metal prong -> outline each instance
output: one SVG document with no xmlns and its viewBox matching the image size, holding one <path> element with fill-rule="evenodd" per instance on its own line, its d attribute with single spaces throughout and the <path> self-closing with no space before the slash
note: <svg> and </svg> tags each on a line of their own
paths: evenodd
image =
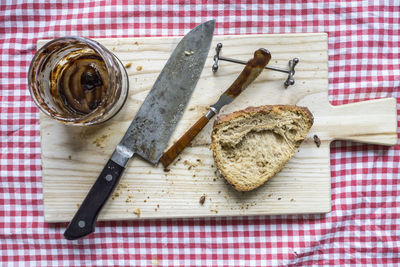
<svg viewBox="0 0 400 267">
<path fill-rule="evenodd" d="M 294 79 L 295 71 L 295 67 L 299 61 L 299 58 L 295 58 L 291 60 L 289 60 L 289 74 L 287 79 L 284 84 L 285 88 L 286 88 L 290 85 L 294 85 L 295 81 Z"/>
<path fill-rule="evenodd" d="M 291 60 L 289 60 L 289 70 L 278 68 L 279 67 L 266 66 L 265 69 L 286 73 L 288 74 L 288 77 L 284 83 L 285 88 L 286 88 L 291 85 L 294 85 L 295 81 L 294 79 L 295 71 L 295 67 L 299 61 L 299 58 L 295 58 Z M 219 60 L 226 61 L 239 64 L 245 65 L 248 63 L 247 62 L 240 60 L 229 58 L 224 57 L 220 56 L 220 54 L 222 47 L 222 43 L 218 43 L 216 47 L 216 53 L 214 57 L 214 63 L 212 67 L 212 71 L 217 73 Z"/>
<path fill-rule="evenodd" d="M 218 61 L 220 57 L 219 55 L 222 48 L 222 43 L 218 43 L 215 50 L 216 50 L 216 55 L 214 57 L 214 63 L 212 67 L 212 71 L 215 73 L 218 69 Z"/>
</svg>

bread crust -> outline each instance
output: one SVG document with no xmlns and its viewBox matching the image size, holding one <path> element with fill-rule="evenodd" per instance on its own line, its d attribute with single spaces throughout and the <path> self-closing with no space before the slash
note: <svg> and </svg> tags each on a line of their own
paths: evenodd
<svg viewBox="0 0 400 267">
<path fill-rule="evenodd" d="M 211 135 L 211 140 L 212 140 L 210 148 L 213 150 L 213 156 L 217 167 L 222 176 L 238 191 L 250 191 L 260 186 L 266 182 L 270 178 L 276 175 L 284 166 L 290 159 L 290 157 L 280 163 L 276 171 L 275 171 L 270 175 L 262 178 L 265 178 L 250 186 L 244 186 L 240 184 L 235 180 L 230 177 L 229 173 L 225 172 L 224 168 L 221 168 L 217 159 L 217 154 L 216 139 L 217 139 L 216 135 L 219 128 L 226 123 L 241 117 L 254 115 L 258 113 L 271 113 L 282 114 L 283 111 L 290 111 L 301 114 L 301 116 L 307 119 L 307 128 L 310 129 L 314 122 L 314 118 L 312 114 L 308 108 L 299 106 L 291 105 L 265 105 L 256 107 L 250 106 L 245 109 L 241 110 L 228 114 L 219 116 L 215 121 Z"/>
<path fill-rule="evenodd" d="M 236 111 L 228 114 L 224 114 L 218 117 L 214 122 L 214 127 L 215 127 L 219 124 L 226 122 L 228 122 L 239 117 L 246 115 L 251 115 L 259 112 L 263 112 L 267 113 L 271 111 L 278 113 L 278 114 L 281 113 L 282 109 L 301 112 L 305 115 L 303 116 L 310 118 L 311 125 L 312 125 L 314 121 L 314 117 L 310 111 L 307 107 L 298 106 L 294 105 L 265 105 L 256 107 L 251 106 L 246 108 L 245 109 Z"/>
</svg>

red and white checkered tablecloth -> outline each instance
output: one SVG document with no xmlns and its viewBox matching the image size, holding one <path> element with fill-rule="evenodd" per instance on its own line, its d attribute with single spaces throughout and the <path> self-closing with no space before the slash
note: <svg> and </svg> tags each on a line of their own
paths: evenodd
<svg viewBox="0 0 400 267">
<path fill-rule="evenodd" d="M 160 1 L 140 0 L 135 3 L 125 0 L 95 1 L 39 1 L 28 3 L 23 0 L 1 0 L 0 5 L 0 191 L 0 261 L 2 265 L 23 266 L 129 266 L 143 265 L 174 266 L 192 265 L 205 266 L 228 265 L 238 266 L 335 265 L 370 265 L 387 266 L 400 264 L 400 146 L 388 147 L 336 141 L 331 145 L 332 213 L 320 215 L 239 217 L 103 222 L 97 224 L 96 233 L 84 239 L 72 242 L 64 239 L 63 234 L 66 224 L 48 224 L 44 222 L 41 177 L 41 155 L 39 129 L 39 112 L 28 93 L 27 74 L 30 61 L 36 51 L 36 40 L 71 35 L 94 38 L 107 37 L 163 36 L 182 35 L 198 24 L 212 18 L 217 19 L 216 34 L 241 34 L 319 32 L 327 32 L 329 36 L 329 100 L 335 105 L 383 97 L 395 97 L 400 104 L 400 39 L 400 0 L 372 1 L 294 1 L 220 1 Z"/>
</svg>

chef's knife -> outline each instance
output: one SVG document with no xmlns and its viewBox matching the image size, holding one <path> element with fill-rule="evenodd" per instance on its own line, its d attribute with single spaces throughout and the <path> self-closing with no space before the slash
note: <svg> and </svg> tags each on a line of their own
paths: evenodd
<svg viewBox="0 0 400 267">
<path fill-rule="evenodd" d="M 271 59 L 271 53 L 267 50 L 262 48 L 255 51 L 253 59 L 249 60 L 241 73 L 231 86 L 222 94 L 217 102 L 211 106 L 208 112 L 203 116 L 169 149 L 161 156 L 160 161 L 164 167 L 168 166 L 184 149 L 205 126 L 213 116 L 217 114 L 223 106 L 230 103 L 243 91 L 248 87 L 248 85 L 256 79 Z"/>
<path fill-rule="evenodd" d="M 215 20 L 210 20 L 198 26 L 185 35 L 173 52 L 122 139 L 81 205 L 64 233 L 65 238 L 71 240 L 80 238 L 94 232 L 96 220 L 99 213 L 116 186 L 129 159 L 135 154 L 152 163 L 157 164 L 182 113 L 193 91 L 203 69 L 210 47 L 215 26 Z"/>
</svg>

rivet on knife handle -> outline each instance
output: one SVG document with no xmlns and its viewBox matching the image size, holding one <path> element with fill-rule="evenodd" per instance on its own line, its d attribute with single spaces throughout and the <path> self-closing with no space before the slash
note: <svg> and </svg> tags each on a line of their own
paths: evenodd
<svg viewBox="0 0 400 267">
<path fill-rule="evenodd" d="M 160 160 L 164 167 L 167 167 L 184 149 L 204 127 L 213 116 L 218 113 L 223 106 L 230 103 L 242 92 L 247 88 L 249 84 L 255 80 L 271 59 L 271 53 L 267 50 L 262 48 L 255 51 L 253 59 L 249 60 L 241 73 L 231 86 L 222 94 L 217 102 L 211 106 L 209 111 L 196 122 L 176 143 L 163 154 Z"/>
</svg>

